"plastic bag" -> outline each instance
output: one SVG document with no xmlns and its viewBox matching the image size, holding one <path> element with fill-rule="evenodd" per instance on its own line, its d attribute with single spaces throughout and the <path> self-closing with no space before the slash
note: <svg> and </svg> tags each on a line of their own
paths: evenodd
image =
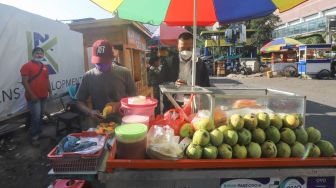
<svg viewBox="0 0 336 188">
<path fill-rule="evenodd" d="M 190 97 L 187 103 L 183 106 L 183 110 L 187 116 L 191 115 L 192 109 L 192 103 L 194 98 L 194 94 L 190 95 Z"/>
<path fill-rule="evenodd" d="M 212 117 L 211 116 L 211 112 L 208 110 L 200 110 L 192 120 L 191 123 L 193 127 L 195 130 L 202 129 L 210 131 L 211 130 L 215 128 L 214 121 Z"/>
<path fill-rule="evenodd" d="M 106 137 L 99 135 L 96 137 L 83 137 L 67 136 L 63 138 L 57 146 L 56 153 L 57 155 L 61 155 L 68 152 L 80 154 L 93 154 L 101 150 L 104 146 Z"/>
<path fill-rule="evenodd" d="M 151 158 L 155 159 L 168 160 L 175 160 L 179 159 L 183 157 L 183 152 L 185 148 L 181 147 L 179 144 L 180 137 L 174 135 L 174 130 L 169 126 L 161 126 L 155 125 L 153 126 L 152 126 L 147 134 L 147 145 L 146 149 L 147 155 Z"/>
<path fill-rule="evenodd" d="M 218 107 L 216 107 L 214 111 L 214 123 L 217 127 L 218 126 L 226 124 L 227 121 L 227 117 L 225 112 L 223 111 Z"/>
<path fill-rule="evenodd" d="M 95 142 L 97 144 L 95 145 L 91 145 L 91 146 L 84 149 L 80 151 L 75 152 L 75 153 L 82 154 L 93 154 L 99 151 L 104 147 L 106 138 L 107 137 L 99 135 L 96 137 L 80 137 L 80 141 L 83 143 L 91 142 Z"/>
<path fill-rule="evenodd" d="M 179 132 L 180 128 L 184 122 L 184 118 L 183 111 L 179 109 L 170 109 L 163 115 L 165 116 L 158 115 L 155 120 L 154 120 L 150 122 L 150 126 L 157 125 L 165 126 L 166 125 L 170 126 L 174 131 L 175 135 L 179 135 Z"/>
</svg>

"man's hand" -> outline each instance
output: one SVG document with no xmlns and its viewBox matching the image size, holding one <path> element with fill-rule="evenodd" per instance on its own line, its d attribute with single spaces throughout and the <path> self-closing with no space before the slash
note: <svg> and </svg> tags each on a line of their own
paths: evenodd
<svg viewBox="0 0 336 188">
<path fill-rule="evenodd" d="M 188 84 L 186 82 L 186 81 L 179 79 L 175 82 L 175 83 L 176 86 L 180 86 Z"/>
<path fill-rule="evenodd" d="M 52 96 L 52 92 L 50 90 L 48 93 L 48 98 L 51 98 Z"/>
<path fill-rule="evenodd" d="M 97 110 L 91 110 L 89 114 L 91 118 L 97 119 L 100 120 L 104 119 L 104 118 L 101 113 Z"/>
<path fill-rule="evenodd" d="M 119 102 L 110 102 L 105 105 L 106 106 L 112 106 L 112 112 L 111 113 L 115 114 L 119 114 L 120 112 L 121 103 Z"/>
</svg>

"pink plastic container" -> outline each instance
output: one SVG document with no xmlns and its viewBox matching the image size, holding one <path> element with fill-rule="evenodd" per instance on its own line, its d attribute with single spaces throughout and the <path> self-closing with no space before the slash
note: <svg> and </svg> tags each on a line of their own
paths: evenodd
<svg viewBox="0 0 336 188">
<path fill-rule="evenodd" d="M 145 103 L 143 104 L 129 104 L 128 102 L 128 98 L 125 98 L 121 99 L 121 104 L 120 111 L 123 116 L 132 115 L 136 115 L 147 116 L 149 117 L 149 121 L 151 121 L 155 119 L 155 109 L 157 105 L 157 100 L 153 98 L 147 97 Z"/>
<path fill-rule="evenodd" d="M 148 116 L 138 115 L 127 115 L 122 118 L 122 123 L 125 124 L 136 123 L 140 123 L 144 124 L 148 126 L 149 124 L 149 118 Z"/>
</svg>

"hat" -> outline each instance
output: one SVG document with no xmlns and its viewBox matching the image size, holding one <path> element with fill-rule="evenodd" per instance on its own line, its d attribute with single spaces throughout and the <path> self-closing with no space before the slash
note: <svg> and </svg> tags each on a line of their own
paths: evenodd
<svg viewBox="0 0 336 188">
<path fill-rule="evenodd" d="M 92 49 L 92 59 L 91 57 L 92 64 L 96 64 L 103 63 L 112 62 L 113 55 L 112 52 L 112 45 L 109 41 L 105 40 L 98 40 L 94 42 Z"/>
</svg>

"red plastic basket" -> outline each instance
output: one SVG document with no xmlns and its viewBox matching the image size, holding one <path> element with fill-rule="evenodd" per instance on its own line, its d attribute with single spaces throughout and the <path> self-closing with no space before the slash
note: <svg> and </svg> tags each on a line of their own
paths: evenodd
<svg viewBox="0 0 336 188">
<path fill-rule="evenodd" d="M 55 155 L 56 151 L 56 147 L 51 150 L 51 151 L 48 155 L 48 159 L 49 159 L 52 167 L 55 172 L 61 172 L 92 171 L 96 171 L 100 163 L 100 159 L 103 157 L 102 153 L 103 155 L 104 148 L 103 148 L 94 154 L 80 154 L 68 152 L 61 155 Z M 94 137 L 98 136 L 98 134 L 94 132 L 81 132 L 83 133 L 79 133 L 69 134 L 70 136 L 81 137 Z M 104 138 L 104 143 L 106 143 L 108 136 L 109 135 L 103 134 Z"/>
</svg>

